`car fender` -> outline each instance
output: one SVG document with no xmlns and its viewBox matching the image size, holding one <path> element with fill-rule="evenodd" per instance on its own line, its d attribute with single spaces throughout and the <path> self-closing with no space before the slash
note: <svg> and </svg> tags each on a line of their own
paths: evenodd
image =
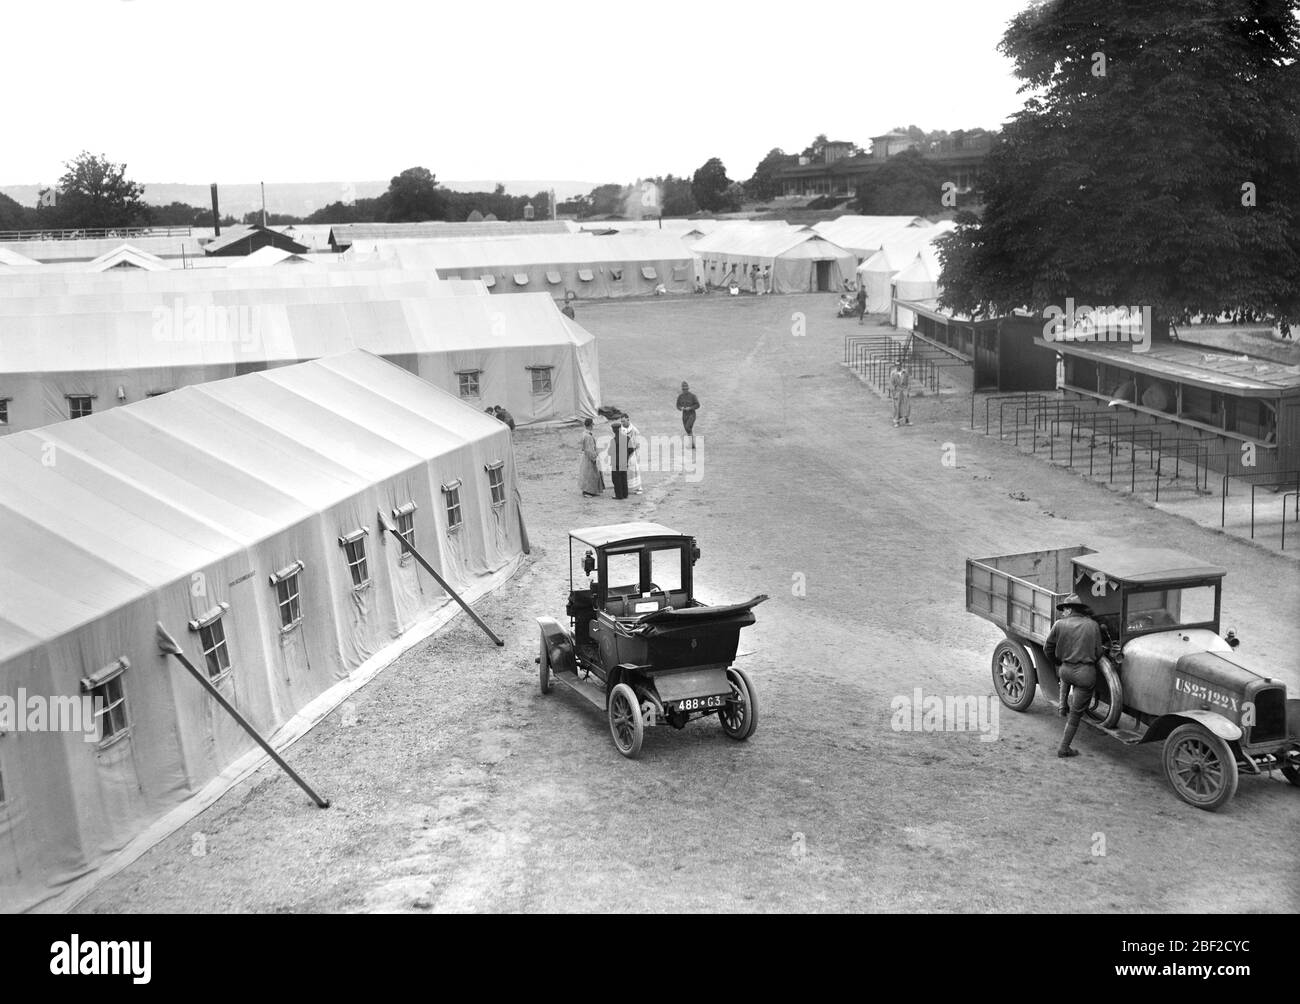
<svg viewBox="0 0 1300 1004">
<path fill-rule="evenodd" d="M 546 659 L 554 672 L 570 671 L 576 671 L 576 665 L 573 642 L 569 632 L 555 618 L 537 617 L 540 630 L 539 659 Z"/>
<path fill-rule="evenodd" d="M 1150 727 L 1143 736 L 1142 743 L 1162 740 L 1179 725 L 1194 722 L 1202 725 L 1215 735 L 1229 742 L 1236 742 L 1242 738 L 1243 733 L 1240 727 L 1219 713 L 1210 710 L 1190 709 L 1161 716 Z"/>
</svg>

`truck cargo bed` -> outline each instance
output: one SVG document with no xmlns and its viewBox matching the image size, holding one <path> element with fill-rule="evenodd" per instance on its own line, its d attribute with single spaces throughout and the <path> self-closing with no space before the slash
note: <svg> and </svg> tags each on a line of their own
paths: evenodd
<svg viewBox="0 0 1300 1004">
<path fill-rule="evenodd" d="M 1011 636 L 1042 644 L 1057 616 L 1056 604 L 1073 590 L 1073 557 L 1094 552 L 1093 548 L 1077 546 L 971 559 L 966 562 L 966 609 L 994 623 Z"/>
</svg>

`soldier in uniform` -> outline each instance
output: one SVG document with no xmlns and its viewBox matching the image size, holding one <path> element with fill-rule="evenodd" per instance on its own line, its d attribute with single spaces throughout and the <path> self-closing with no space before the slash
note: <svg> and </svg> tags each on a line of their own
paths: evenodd
<svg viewBox="0 0 1300 1004">
<path fill-rule="evenodd" d="M 1103 639 L 1101 627 L 1091 616 L 1091 609 L 1081 601 L 1077 593 L 1071 593 L 1056 608 L 1064 614 L 1052 627 L 1044 644 L 1044 654 L 1056 665 L 1060 686 L 1060 706 L 1058 713 L 1068 717 L 1063 737 L 1056 756 L 1063 758 L 1077 756 L 1078 752 L 1071 745 L 1085 710 L 1089 707 L 1096 684 L 1098 662 L 1103 653 Z"/>
</svg>

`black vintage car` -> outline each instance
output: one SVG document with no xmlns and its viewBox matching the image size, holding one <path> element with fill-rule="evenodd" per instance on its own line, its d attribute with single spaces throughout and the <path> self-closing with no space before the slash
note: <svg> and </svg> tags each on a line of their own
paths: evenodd
<svg viewBox="0 0 1300 1004">
<path fill-rule="evenodd" d="M 538 663 L 541 693 L 549 694 L 552 682 L 560 682 L 606 712 L 617 751 L 632 759 L 640 754 L 645 728 L 663 722 L 680 729 L 693 719 L 717 714 L 725 734 L 740 741 L 750 738 L 757 724 L 757 704 L 753 686 L 745 672 L 733 666 L 741 629 L 756 622 L 753 608 L 768 597 L 761 595 L 743 603 L 710 607 L 694 599 L 693 567 L 700 554 L 694 538 L 654 523 L 636 522 L 574 530 L 570 535 L 570 586 L 567 629 L 553 618 L 539 618 L 541 641 Z"/>
</svg>

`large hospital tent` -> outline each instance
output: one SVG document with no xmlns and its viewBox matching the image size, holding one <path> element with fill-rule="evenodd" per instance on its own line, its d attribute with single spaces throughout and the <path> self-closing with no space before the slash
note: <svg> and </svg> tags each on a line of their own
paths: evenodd
<svg viewBox="0 0 1300 1004">
<path fill-rule="evenodd" d="M 0 438 L 0 694 L 94 700 L 102 726 L 90 733 L 9 727 L 0 736 L 0 907 L 7 911 L 66 906 L 97 877 L 128 860 L 263 762 L 261 752 L 207 691 L 156 643 L 155 624 L 161 624 L 210 683 L 277 747 L 305 731 L 391 660 L 457 610 L 441 587 L 381 527 L 381 517 L 411 541 L 452 588 L 473 601 L 512 575 L 525 548 L 510 435 L 505 425 L 397 367 L 361 351 L 197 386 L 100 414 Z M 312 804 L 295 788 L 288 801 Z"/>
<path fill-rule="evenodd" d="M 809 228 L 792 226 L 783 222 L 728 221 L 691 245 L 703 279 L 711 286 L 724 286 L 734 276 L 743 288 L 748 288 L 747 278 L 756 265 L 761 273 L 766 268 L 770 277 L 770 293 L 794 293 L 841 290 L 853 277 L 856 260 L 850 252 L 828 241 Z"/>
</svg>

